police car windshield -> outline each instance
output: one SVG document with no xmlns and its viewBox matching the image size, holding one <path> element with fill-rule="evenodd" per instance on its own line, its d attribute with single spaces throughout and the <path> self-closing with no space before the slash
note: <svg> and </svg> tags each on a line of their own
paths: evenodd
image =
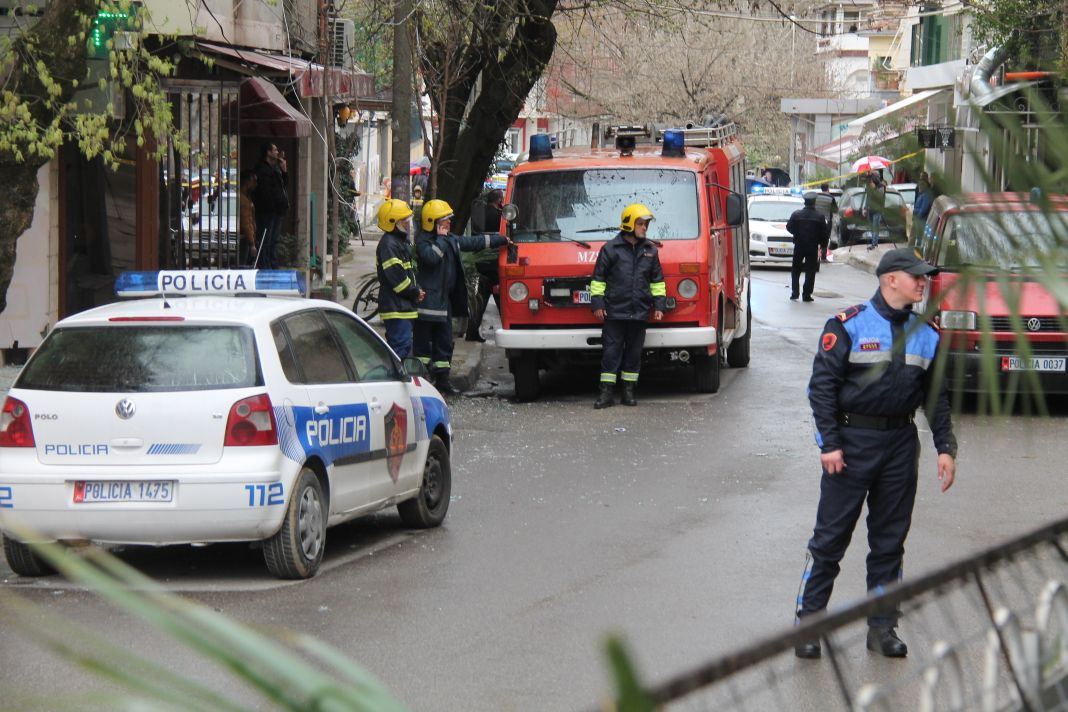
<svg viewBox="0 0 1068 712">
<path fill-rule="evenodd" d="M 803 200 L 780 200 L 776 201 L 752 201 L 749 206 L 749 219 L 754 220 L 780 222 L 787 222 L 792 213 L 803 206 Z"/>
<path fill-rule="evenodd" d="M 622 209 L 632 202 L 642 202 L 656 215 L 647 237 L 658 240 L 696 239 L 699 233 L 697 175 L 689 171 L 649 168 L 597 169 L 525 173 L 517 177 L 512 199 L 520 212 L 512 238 L 518 242 L 553 241 L 563 239 L 602 239 L 597 230 L 610 226 L 618 226 Z M 603 239 L 610 239 L 613 232 L 604 230 Z"/>
<path fill-rule="evenodd" d="M 1068 235 L 1068 213 L 1058 212 L 1045 214 L 1037 211 L 1007 211 L 1002 212 L 957 214 L 949 217 L 942 236 L 942 243 L 939 247 L 937 263 L 940 267 L 951 268 L 965 266 L 1015 271 L 1020 269 L 1050 266 L 1068 267 L 1068 246 L 1061 236 Z"/>
<path fill-rule="evenodd" d="M 234 326 L 128 326 L 71 326 L 56 329 L 42 344 L 19 376 L 16 387 L 37 390 L 87 392 L 159 392 L 242 388 L 263 385 L 258 370 L 253 334 L 249 328 Z"/>
</svg>

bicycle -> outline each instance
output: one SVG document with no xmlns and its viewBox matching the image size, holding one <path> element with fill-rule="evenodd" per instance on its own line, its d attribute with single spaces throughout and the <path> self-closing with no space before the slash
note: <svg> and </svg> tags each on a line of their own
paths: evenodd
<svg viewBox="0 0 1068 712">
<path fill-rule="evenodd" d="M 352 310 L 358 316 L 365 321 L 371 321 L 378 313 L 379 280 L 376 271 L 361 276 Z"/>
</svg>

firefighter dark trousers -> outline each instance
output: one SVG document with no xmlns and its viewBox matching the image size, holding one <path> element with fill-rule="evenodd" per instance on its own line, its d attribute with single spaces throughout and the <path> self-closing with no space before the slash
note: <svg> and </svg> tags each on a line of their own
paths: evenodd
<svg viewBox="0 0 1068 712">
<path fill-rule="evenodd" d="M 819 266 L 819 245 L 805 246 L 794 246 L 791 274 L 791 296 L 797 298 L 799 287 L 800 277 L 803 271 L 805 278 L 802 294 L 802 298 L 810 298 L 814 290 L 815 276 Z"/>
<path fill-rule="evenodd" d="M 412 355 L 413 339 L 413 319 L 389 319 L 384 321 L 386 341 L 395 352 L 402 359 Z"/>
<path fill-rule="evenodd" d="M 437 375 L 443 372 L 447 375 L 451 367 L 451 360 L 454 344 L 452 330 L 451 313 L 445 321 L 429 321 L 422 319 L 416 319 L 413 327 L 414 355 L 425 364 L 432 375 Z"/>
<path fill-rule="evenodd" d="M 867 524 L 869 551 L 867 558 L 867 589 L 872 596 L 880 593 L 885 586 L 901 579 L 905 538 L 909 531 L 916 492 L 920 447 L 914 424 L 891 430 L 880 430 L 843 426 L 840 431 L 846 470 L 836 475 L 822 474 L 821 493 L 813 535 L 808 544 L 808 554 L 797 603 L 798 618 L 824 610 L 827 606 L 834 582 L 866 498 L 868 506 Z M 868 617 L 868 624 L 873 627 L 896 626 L 899 611 L 891 607 Z"/>
<path fill-rule="evenodd" d="M 622 381 L 637 382 L 647 326 L 647 321 L 631 320 L 614 320 L 606 319 L 602 327 L 602 348 L 601 383 L 616 383 L 618 373 Z"/>
</svg>

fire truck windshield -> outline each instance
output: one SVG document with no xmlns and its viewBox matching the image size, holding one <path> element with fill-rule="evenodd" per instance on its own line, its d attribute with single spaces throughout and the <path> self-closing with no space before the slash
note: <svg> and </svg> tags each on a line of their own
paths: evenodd
<svg viewBox="0 0 1068 712">
<path fill-rule="evenodd" d="M 647 236 L 656 240 L 696 239 L 700 232 L 696 173 L 690 171 L 649 168 L 597 169 L 533 172 L 517 175 L 511 201 L 517 206 L 519 214 L 512 236 L 516 242 L 526 242 L 585 239 L 590 240 L 610 239 L 618 229 L 621 212 L 629 203 L 642 202 L 656 215 Z"/>
</svg>

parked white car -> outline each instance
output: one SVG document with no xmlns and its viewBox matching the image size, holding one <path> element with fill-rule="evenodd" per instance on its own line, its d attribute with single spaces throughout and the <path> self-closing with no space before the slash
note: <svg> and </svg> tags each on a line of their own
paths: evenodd
<svg viewBox="0 0 1068 712">
<path fill-rule="evenodd" d="M 803 198 L 791 195 L 781 195 L 753 194 L 748 199 L 748 213 L 750 240 L 750 260 L 752 264 L 791 264 L 793 254 L 793 237 L 786 229 L 786 224 L 793 212 L 803 207 Z"/>
</svg>

